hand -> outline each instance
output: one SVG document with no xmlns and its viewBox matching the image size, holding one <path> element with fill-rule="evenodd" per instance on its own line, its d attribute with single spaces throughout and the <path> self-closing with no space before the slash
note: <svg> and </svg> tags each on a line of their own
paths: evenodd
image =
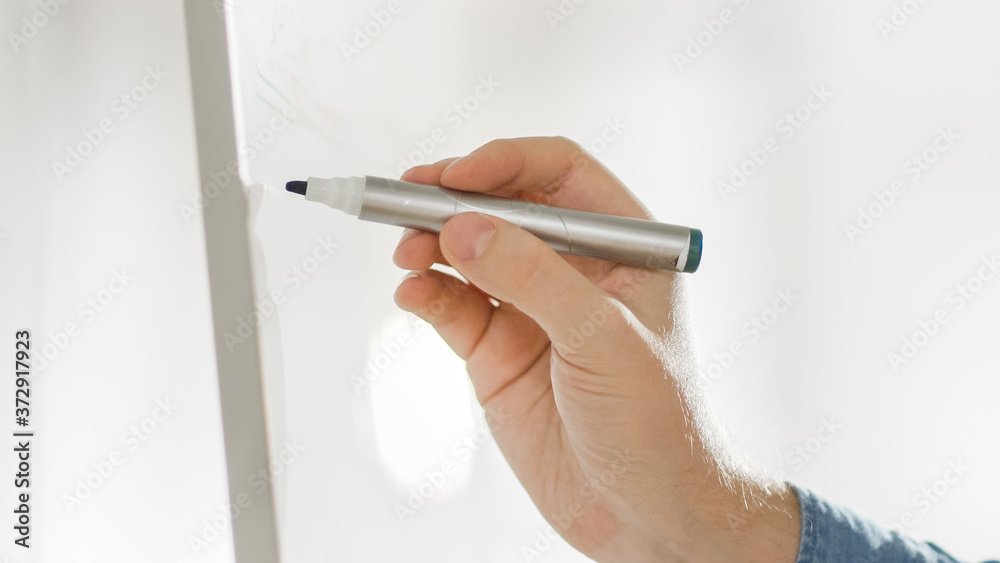
<svg viewBox="0 0 1000 563">
<path fill-rule="evenodd" d="M 684 307 L 684 286 L 680 275 L 585 258 L 560 256 L 531 234 L 498 218 L 465 212 L 449 220 L 439 235 L 416 231 L 404 232 L 393 257 L 397 266 L 416 271 L 402 281 L 395 293 L 396 304 L 428 321 L 465 362 L 480 404 L 489 412 L 503 414 L 492 433 L 509 464 L 544 517 L 575 548 L 597 561 L 795 561 L 800 527 L 797 498 L 785 485 L 759 482 L 731 460 L 710 421 L 711 416 L 696 386 L 696 362 Z M 559 137 L 492 141 L 466 156 L 408 170 L 402 180 L 533 201 L 561 207 L 648 219 L 653 217 L 615 176 L 573 142 Z M 453 266 L 469 283 L 430 268 L 434 262 Z"/>
</svg>

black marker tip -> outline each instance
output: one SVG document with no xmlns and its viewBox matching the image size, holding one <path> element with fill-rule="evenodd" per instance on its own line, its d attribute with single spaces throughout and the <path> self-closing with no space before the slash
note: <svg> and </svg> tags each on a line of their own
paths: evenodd
<svg viewBox="0 0 1000 563">
<path fill-rule="evenodd" d="M 286 190 L 290 192 L 305 196 L 307 187 L 307 181 L 290 181 L 286 183 Z"/>
</svg>

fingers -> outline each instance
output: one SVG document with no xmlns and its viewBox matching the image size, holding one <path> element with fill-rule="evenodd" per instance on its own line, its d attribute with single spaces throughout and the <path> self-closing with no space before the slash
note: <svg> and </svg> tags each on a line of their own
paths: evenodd
<svg viewBox="0 0 1000 563">
<path fill-rule="evenodd" d="M 499 196 L 530 200 L 554 206 L 648 219 L 653 217 L 648 211 L 615 176 L 575 142 L 560 137 L 540 138 L 503 139 L 490 142 L 462 158 L 436 163 L 407 177 L 407 181 L 414 181 L 416 177 L 432 179 L 436 176 L 442 186 L 461 190 L 481 192 Z"/>
<path fill-rule="evenodd" d="M 448 158 L 433 164 L 417 166 L 405 171 L 399 178 L 403 181 L 428 185 L 440 185 L 440 177 L 442 172 L 453 162 L 458 158 Z"/>
<path fill-rule="evenodd" d="M 403 309 L 413 312 L 432 325 L 447 344 L 462 358 L 467 361 L 467 369 L 478 399 L 484 407 L 503 390 L 513 391 L 519 402 L 531 405 L 536 404 L 536 398 L 551 386 L 548 368 L 529 373 L 532 367 L 541 360 L 549 344 L 547 336 L 534 321 L 509 305 L 494 307 L 478 289 L 442 272 L 432 270 L 411 273 L 400 283 L 395 295 L 396 302 Z M 515 390 L 511 385 L 515 380 L 521 381 Z M 513 411 L 523 407 L 510 406 Z"/>
<path fill-rule="evenodd" d="M 476 213 L 462 213 L 450 219 L 441 232 L 441 251 L 450 264 L 472 283 L 499 300 L 510 303 L 537 322 L 557 347 L 563 349 L 571 348 L 574 333 L 579 337 L 579 330 L 593 315 L 611 310 L 616 302 L 545 244 L 527 232 L 498 218 Z"/>
<path fill-rule="evenodd" d="M 401 180 L 532 201 L 560 207 L 593 211 L 617 215 L 651 219 L 652 215 L 613 174 L 574 142 L 560 137 L 540 138 L 504 139 L 489 142 L 465 157 L 446 159 L 433 164 L 414 167 L 403 173 Z M 393 256 L 394 263 L 403 268 L 414 270 L 427 269 L 434 263 L 449 264 L 442 252 L 434 247 L 435 235 L 407 234 L 401 239 Z M 592 279 L 600 279 L 613 269 L 612 264 L 569 256 L 568 261 Z"/>
<path fill-rule="evenodd" d="M 463 359 L 467 359 L 486 330 L 495 309 L 486 297 L 458 279 L 435 270 L 428 270 L 412 273 L 401 281 L 393 297 L 400 308 L 414 313 L 432 325 L 450 347 Z"/>
<path fill-rule="evenodd" d="M 413 229 L 406 229 L 398 242 L 392 258 L 395 265 L 401 268 L 409 270 L 424 270 L 430 268 L 433 263 L 448 265 L 440 251 L 437 234 Z M 410 182 L 427 185 L 440 185 L 440 175 L 456 158 L 449 158 L 430 165 L 421 165 L 408 169 L 400 176 L 400 180 Z"/>
<path fill-rule="evenodd" d="M 427 270 L 435 263 L 448 265 L 440 250 L 437 234 L 413 229 L 406 229 L 398 242 L 392 258 L 395 265 L 403 269 L 412 270 Z"/>
</svg>

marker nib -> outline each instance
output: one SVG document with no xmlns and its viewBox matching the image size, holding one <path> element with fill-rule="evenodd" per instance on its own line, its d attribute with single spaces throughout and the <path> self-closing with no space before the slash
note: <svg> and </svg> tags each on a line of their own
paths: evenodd
<svg viewBox="0 0 1000 563">
<path fill-rule="evenodd" d="M 290 181 L 286 183 L 286 190 L 290 192 L 305 196 L 307 187 L 307 181 Z"/>
</svg>

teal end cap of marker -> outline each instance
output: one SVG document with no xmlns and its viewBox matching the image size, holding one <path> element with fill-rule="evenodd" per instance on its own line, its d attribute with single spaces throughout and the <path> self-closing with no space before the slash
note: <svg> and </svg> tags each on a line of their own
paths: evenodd
<svg viewBox="0 0 1000 563">
<path fill-rule="evenodd" d="M 703 241 L 703 233 L 698 229 L 690 229 L 690 240 L 688 254 L 686 264 L 683 272 L 688 273 L 694 273 L 699 267 L 702 255 Z"/>
</svg>

